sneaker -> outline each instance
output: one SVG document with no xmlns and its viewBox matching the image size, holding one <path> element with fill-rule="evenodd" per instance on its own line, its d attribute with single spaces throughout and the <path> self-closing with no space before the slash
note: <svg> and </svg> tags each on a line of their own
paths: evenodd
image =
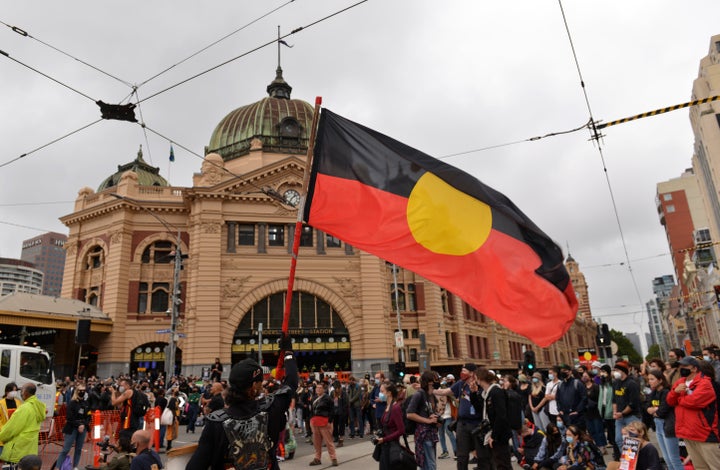
<svg viewBox="0 0 720 470">
<path fill-rule="evenodd" d="M 446 453 L 448 452 L 444 452 L 437 457 L 440 459 L 446 459 L 450 458 L 450 454 Z"/>
<path fill-rule="evenodd" d="M 332 466 L 336 467 L 338 466 L 338 462 L 337 459 L 332 459 Z"/>
<path fill-rule="evenodd" d="M 322 464 L 322 462 L 318 459 L 313 459 L 309 464 L 309 466 L 317 466 Z"/>
<path fill-rule="evenodd" d="M 511 462 L 517 462 L 518 460 L 516 456 L 514 455 L 512 455 L 511 458 Z"/>
<path fill-rule="evenodd" d="M 477 464 L 478 462 L 478 461 L 477 457 L 472 457 L 474 458 L 470 459 L 468 463 L 471 464 Z"/>
</svg>

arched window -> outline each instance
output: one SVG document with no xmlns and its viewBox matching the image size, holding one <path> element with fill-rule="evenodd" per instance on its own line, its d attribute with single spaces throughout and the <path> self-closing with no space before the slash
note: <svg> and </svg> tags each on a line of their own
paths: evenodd
<svg viewBox="0 0 720 470">
<path fill-rule="evenodd" d="M 142 281 L 139 286 L 138 305 L 138 314 L 161 313 L 167 313 L 170 307 L 170 283 L 154 283 L 150 284 Z"/>
<path fill-rule="evenodd" d="M 145 264 L 150 263 L 163 264 L 167 264 L 173 261 L 172 253 L 175 247 L 173 243 L 168 241 L 156 241 L 145 248 L 140 261 Z"/>
<path fill-rule="evenodd" d="M 87 270 L 100 268 L 102 266 L 104 257 L 102 247 L 98 245 L 89 250 L 85 260 L 85 269 Z"/>
<path fill-rule="evenodd" d="M 332 330 L 337 333 L 347 333 L 347 328 L 337 313 L 328 303 L 312 294 L 300 291 L 293 294 L 293 304 L 291 309 L 289 327 L 295 329 L 315 329 L 319 328 Z M 261 322 L 264 329 L 280 329 L 282 324 L 286 294 L 282 292 L 277 292 L 257 302 L 243 318 L 237 330 L 246 334 L 256 328 Z"/>
</svg>

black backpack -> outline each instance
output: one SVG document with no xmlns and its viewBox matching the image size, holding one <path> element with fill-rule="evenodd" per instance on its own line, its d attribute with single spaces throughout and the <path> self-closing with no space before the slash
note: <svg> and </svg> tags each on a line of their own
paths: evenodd
<svg viewBox="0 0 720 470">
<path fill-rule="evenodd" d="M 505 391 L 507 399 L 507 414 L 508 422 L 511 428 L 512 429 L 518 431 L 522 428 L 522 412 L 523 408 L 521 396 L 514 390 L 510 389 Z"/>
<path fill-rule="evenodd" d="M 259 404 L 259 412 L 254 415 L 244 418 L 232 418 L 225 409 L 216 410 L 208 416 L 209 421 L 221 422 L 229 443 L 225 460 L 231 463 L 236 470 L 266 470 L 271 462 L 270 452 L 274 445 L 268 434 L 269 415 L 268 411 L 275 397 L 271 394 L 265 397 Z"/>
<path fill-rule="evenodd" d="M 407 410 L 409 403 L 411 400 L 412 396 L 405 399 L 401 405 L 402 417 L 405 429 L 405 435 L 415 434 L 414 433 L 416 429 L 417 422 L 407 419 Z"/>
<path fill-rule="evenodd" d="M 131 399 L 132 405 L 131 413 L 134 418 L 144 417 L 150 407 L 150 404 L 146 394 L 144 392 L 134 389 L 133 391 L 133 395 Z"/>
</svg>

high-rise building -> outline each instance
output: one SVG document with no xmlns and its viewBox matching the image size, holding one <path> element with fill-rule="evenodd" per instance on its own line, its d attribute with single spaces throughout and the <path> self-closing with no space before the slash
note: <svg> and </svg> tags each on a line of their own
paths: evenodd
<svg viewBox="0 0 720 470">
<path fill-rule="evenodd" d="M 22 260 L 7 258 L 0 258 L 0 296 L 3 296 L 15 293 L 23 293 L 40 294 L 43 286 L 43 272 L 35 268 L 32 263 Z"/>
<path fill-rule="evenodd" d="M 720 240 L 720 198 L 719 194 L 720 186 L 720 102 L 715 101 L 690 108 L 690 120 L 695 139 L 694 146 L 693 167 L 698 177 L 701 192 L 710 222 L 708 226 L 712 240 L 716 241 Z M 720 35 L 716 35 L 711 38 L 708 55 L 700 61 L 698 77 L 694 81 L 692 89 L 692 100 L 708 98 L 720 94 Z"/>
<path fill-rule="evenodd" d="M 65 260 L 65 251 L 64 246 L 68 236 L 62 234 L 53 232 L 49 232 L 42 235 L 23 241 L 21 255 L 21 259 L 34 264 L 36 268 L 44 273 L 44 282 L 42 292 L 43 295 L 59 297 L 61 292 Z"/>
</svg>

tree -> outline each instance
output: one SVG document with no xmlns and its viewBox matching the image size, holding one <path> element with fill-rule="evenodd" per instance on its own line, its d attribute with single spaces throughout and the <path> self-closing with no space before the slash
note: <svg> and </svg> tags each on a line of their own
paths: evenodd
<svg viewBox="0 0 720 470">
<path fill-rule="evenodd" d="M 630 362 L 638 365 L 642 363 L 642 357 L 636 350 L 630 341 L 623 333 L 611 328 L 610 333 L 612 340 L 618 345 L 617 355 L 618 357 L 627 356 Z"/>
<path fill-rule="evenodd" d="M 661 353 L 660 346 L 657 344 L 652 344 L 649 348 L 645 359 L 648 361 L 654 358 L 659 358 L 661 357 Z"/>
</svg>

